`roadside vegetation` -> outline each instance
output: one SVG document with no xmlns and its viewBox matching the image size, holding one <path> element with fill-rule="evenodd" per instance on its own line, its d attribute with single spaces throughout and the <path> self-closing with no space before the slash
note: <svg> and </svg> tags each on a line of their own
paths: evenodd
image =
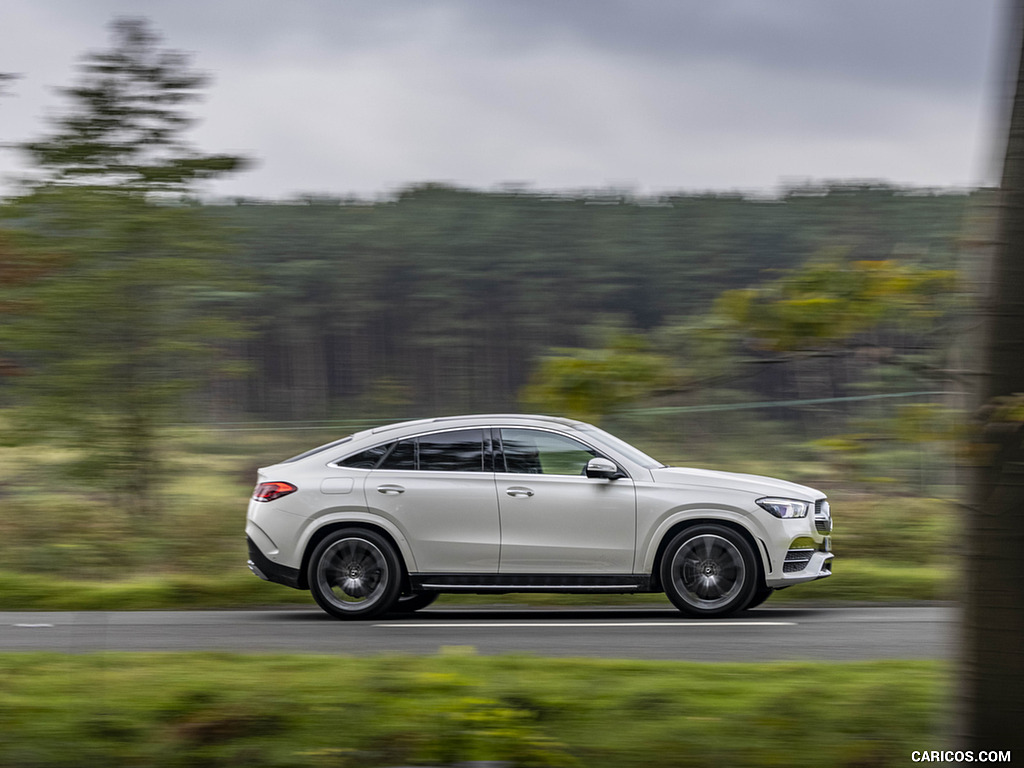
<svg viewBox="0 0 1024 768">
<path fill-rule="evenodd" d="M 474 656 L 470 648 L 454 648 L 435 657 L 378 656 L 365 658 L 207 654 L 0 654 L 0 763 L 10 768 L 77 768 L 82 765 L 209 766 L 245 765 L 254 768 L 306 768 L 384 765 L 449 765 L 476 760 L 506 761 L 510 767 L 665 766 L 888 766 L 905 765 L 912 751 L 942 742 L 950 684 L 948 669 L 934 662 L 711 664 Z"/>
<path fill-rule="evenodd" d="M 238 426 L 217 430 L 205 427 L 178 428 L 168 439 L 160 496 L 164 510 L 140 531 L 105 493 L 53 484 L 69 454 L 57 451 L 29 452 L 22 448 L 0 448 L 0 462 L 5 466 L 4 513 L 0 523 L 5 555 L 0 573 L 0 610 L 130 610 L 312 604 L 307 593 L 257 580 L 245 567 L 244 515 L 258 466 L 273 463 L 311 445 L 344 434 L 353 425 L 341 425 L 336 429 L 285 433 Z M 920 457 L 913 453 L 902 463 L 903 477 L 892 455 L 880 455 L 879 466 L 863 469 L 890 473 L 887 483 L 859 485 L 832 463 L 831 454 L 814 446 L 793 447 L 768 459 L 754 455 L 740 436 L 730 448 L 720 439 L 708 460 L 688 463 L 714 468 L 774 474 L 828 490 L 835 514 L 836 575 L 828 579 L 775 594 L 767 605 L 793 600 L 866 600 L 903 601 L 951 599 L 955 568 L 956 507 L 937 475 L 925 480 L 924 490 L 935 495 L 920 496 Z M 481 603 L 548 605 L 670 605 L 663 595 L 607 596 L 533 595 L 518 594 L 503 596 L 443 596 L 437 606 Z M 679 445 L 640 440 L 636 442 L 667 462 L 687 464 Z"/>
</svg>

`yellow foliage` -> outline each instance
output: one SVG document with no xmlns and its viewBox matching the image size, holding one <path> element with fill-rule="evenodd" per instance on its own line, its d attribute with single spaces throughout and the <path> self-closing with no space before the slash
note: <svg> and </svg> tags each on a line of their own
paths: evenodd
<svg viewBox="0 0 1024 768">
<path fill-rule="evenodd" d="M 833 258 L 814 262 L 759 287 L 722 293 L 713 310 L 752 336 L 760 346 L 779 351 L 842 342 L 885 321 L 901 324 L 930 319 L 941 314 L 946 296 L 956 288 L 956 273 L 946 270 L 929 270 L 891 260 L 849 261 Z"/>
</svg>

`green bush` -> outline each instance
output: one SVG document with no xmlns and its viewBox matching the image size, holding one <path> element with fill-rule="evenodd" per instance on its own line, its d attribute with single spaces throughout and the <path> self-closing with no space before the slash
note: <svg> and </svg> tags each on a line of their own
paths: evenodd
<svg viewBox="0 0 1024 768">
<path fill-rule="evenodd" d="M 905 765 L 912 749 L 944 743 L 948 671 L 936 662 L 713 664 L 459 656 L 413 657 L 274 656 L 219 654 L 0 654 L 0 763 L 7 768 L 78 768 L 83 765 L 309 768 L 452 764 L 470 760 L 506 761 L 515 768 L 531 766 L 691 766 L 701 768 L 783 765 L 799 768 Z"/>
</svg>

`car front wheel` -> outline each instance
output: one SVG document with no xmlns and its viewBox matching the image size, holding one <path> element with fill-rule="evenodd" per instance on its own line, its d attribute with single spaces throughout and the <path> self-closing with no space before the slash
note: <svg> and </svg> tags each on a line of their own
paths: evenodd
<svg viewBox="0 0 1024 768">
<path fill-rule="evenodd" d="M 351 528 L 333 532 L 317 545 L 309 562 L 308 577 L 311 593 L 322 609 L 336 618 L 357 619 L 379 615 L 391 609 L 398 597 L 401 585 L 401 569 L 398 557 L 392 546 L 385 538 L 370 530 Z"/>
<path fill-rule="evenodd" d="M 747 609 L 752 609 L 761 605 L 772 595 L 775 590 L 772 588 L 763 586 L 759 586 L 755 591 L 751 599 L 744 608 Z"/>
<path fill-rule="evenodd" d="M 728 616 L 744 608 L 749 601 L 756 587 L 757 570 L 752 548 L 740 534 L 725 526 L 706 524 L 691 527 L 674 536 L 665 551 L 661 566 L 661 582 L 668 597 L 681 612 L 689 616 L 707 618 Z"/>
</svg>

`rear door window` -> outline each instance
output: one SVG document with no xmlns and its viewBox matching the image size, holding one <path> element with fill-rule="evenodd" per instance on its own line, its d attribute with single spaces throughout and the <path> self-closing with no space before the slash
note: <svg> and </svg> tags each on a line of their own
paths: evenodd
<svg viewBox="0 0 1024 768">
<path fill-rule="evenodd" d="M 390 452 L 377 467 L 378 469 L 399 470 L 416 470 L 416 445 L 413 439 L 398 441 Z"/>
<path fill-rule="evenodd" d="M 337 462 L 337 466 L 365 469 L 375 469 L 383 457 L 387 455 L 394 443 L 385 443 L 345 458 Z"/>
<path fill-rule="evenodd" d="M 445 432 L 418 437 L 418 468 L 423 471 L 467 471 L 480 472 L 484 471 L 483 429 L 471 429 Z"/>
</svg>

